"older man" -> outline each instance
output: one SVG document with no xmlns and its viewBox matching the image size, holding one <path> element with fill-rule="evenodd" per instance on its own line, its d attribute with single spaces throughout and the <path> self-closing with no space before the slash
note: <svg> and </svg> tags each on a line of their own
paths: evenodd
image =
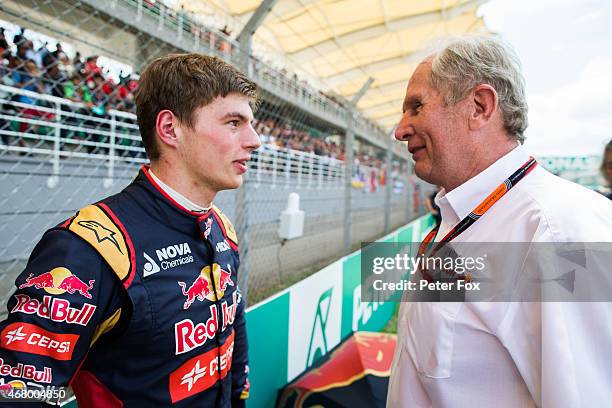
<svg viewBox="0 0 612 408">
<path fill-rule="evenodd" d="M 426 239 L 437 243 L 454 242 L 612 242 L 612 204 L 602 196 L 553 175 L 538 165 L 522 145 L 527 124 L 527 107 L 523 80 L 518 59 L 512 50 L 500 40 L 489 37 L 463 37 L 452 41 L 444 48 L 428 57 L 418 66 L 409 82 L 403 106 L 403 114 L 395 135 L 396 139 L 407 142 L 414 161 L 416 174 L 424 180 L 443 187 L 435 199 L 441 210 L 442 222 Z M 602 406 L 612 401 L 612 308 L 609 303 L 534 302 L 530 303 L 490 302 L 407 302 L 402 304 L 398 321 L 398 345 L 393 365 L 387 407 L 557 407 Z"/>
</svg>

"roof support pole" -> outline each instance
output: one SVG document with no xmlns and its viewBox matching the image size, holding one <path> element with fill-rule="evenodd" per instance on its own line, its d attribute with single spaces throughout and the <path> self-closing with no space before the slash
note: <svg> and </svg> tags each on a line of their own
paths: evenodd
<svg viewBox="0 0 612 408">
<path fill-rule="evenodd" d="M 248 72 L 248 56 L 250 55 L 251 51 L 252 38 L 257 29 L 259 28 L 278 0 L 263 0 L 254 12 L 239 34 L 237 40 L 240 45 L 242 58 L 241 59 L 241 68 L 245 73 Z"/>
<path fill-rule="evenodd" d="M 352 183 L 352 178 L 354 162 L 354 157 L 353 152 L 355 119 L 357 115 L 357 110 L 356 106 L 359 101 L 367 91 L 374 80 L 371 76 L 362 86 L 359 91 L 352 99 L 347 109 L 347 124 L 345 144 L 345 193 L 344 224 L 344 252 L 347 256 L 351 251 L 351 242 L 352 244 L 351 231 L 352 224 L 351 219 L 351 205 Z"/>
</svg>

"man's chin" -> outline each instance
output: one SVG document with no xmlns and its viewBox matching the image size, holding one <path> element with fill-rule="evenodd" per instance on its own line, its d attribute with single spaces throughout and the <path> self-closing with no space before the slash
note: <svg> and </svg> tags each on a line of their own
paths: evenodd
<svg viewBox="0 0 612 408">
<path fill-rule="evenodd" d="M 416 163 L 414 169 L 416 176 L 420 179 L 426 182 L 434 184 L 431 175 L 431 169 L 429 169 L 423 168 L 426 166 L 419 166 L 419 163 Z"/>
</svg>

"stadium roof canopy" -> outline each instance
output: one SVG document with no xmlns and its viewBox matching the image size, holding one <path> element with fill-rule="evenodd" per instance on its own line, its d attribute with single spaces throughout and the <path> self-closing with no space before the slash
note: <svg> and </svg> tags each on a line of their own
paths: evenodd
<svg viewBox="0 0 612 408">
<path fill-rule="evenodd" d="M 483 21 L 476 13 L 478 7 L 487 0 L 278 0 L 254 35 L 254 50 L 258 43 L 286 56 L 295 67 L 313 77 L 330 90 L 350 100 L 371 76 L 374 80 L 366 94 L 361 98 L 358 107 L 366 116 L 379 122 L 384 128 L 389 129 L 399 121 L 401 106 L 407 81 L 418 62 L 425 56 L 425 48 L 437 38 L 445 35 L 486 30 Z M 237 35 L 260 4 L 262 0 L 209 0 L 205 1 L 185 0 L 180 2 L 187 10 L 211 15 L 211 10 L 231 16 L 230 25 L 233 36 Z"/>
</svg>

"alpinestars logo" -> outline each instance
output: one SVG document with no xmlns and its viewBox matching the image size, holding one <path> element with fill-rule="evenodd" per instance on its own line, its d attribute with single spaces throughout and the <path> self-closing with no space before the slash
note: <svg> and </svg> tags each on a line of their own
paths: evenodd
<svg viewBox="0 0 612 408">
<path fill-rule="evenodd" d="M 150 255 L 143 251 L 143 256 L 146 261 L 143 267 L 143 277 L 147 277 L 160 271 L 170 269 L 182 265 L 194 262 L 194 258 L 191 254 L 191 250 L 189 245 L 186 241 L 185 243 L 171 245 L 167 247 L 155 250 L 157 261 L 154 260 Z"/>
</svg>

